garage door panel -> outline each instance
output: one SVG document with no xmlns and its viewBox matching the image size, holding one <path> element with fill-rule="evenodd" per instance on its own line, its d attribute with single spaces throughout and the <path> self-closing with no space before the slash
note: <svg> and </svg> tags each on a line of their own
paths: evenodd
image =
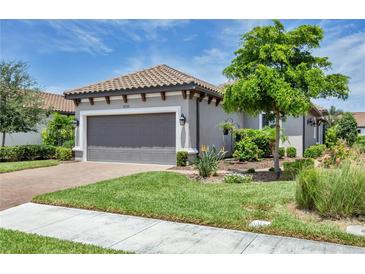
<svg viewBox="0 0 365 274">
<path fill-rule="evenodd" d="M 87 124 L 88 133 L 87 140 L 88 145 L 87 156 L 88 160 L 94 161 L 117 162 L 144 163 L 174 164 L 176 160 L 175 131 L 175 113 L 160 113 L 156 114 L 121 115 L 99 116 L 94 116 L 88 117 Z"/>
</svg>

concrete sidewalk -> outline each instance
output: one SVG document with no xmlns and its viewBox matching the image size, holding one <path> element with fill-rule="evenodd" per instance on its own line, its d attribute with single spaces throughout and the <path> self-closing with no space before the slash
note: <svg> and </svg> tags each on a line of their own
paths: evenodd
<svg viewBox="0 0 365 274">
<path fill-rule="evenodd" d="M 365 253 L 365 248 L 361 248 L 292 238 L 275 236 L 246 232 L 196 225 L 172 222 L 146 218 L 78 209 L 28 203 L 0 212 L 0 227 L 73 241 L 92 244 L 107 248 L 118 249 L 138 253 L 224 253 L 312 253 Z"/>
</svg>

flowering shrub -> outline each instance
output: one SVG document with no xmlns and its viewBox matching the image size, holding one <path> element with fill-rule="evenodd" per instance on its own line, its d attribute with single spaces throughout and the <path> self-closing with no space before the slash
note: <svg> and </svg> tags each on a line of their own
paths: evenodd
<svg viewBox="0 0 365 274">
<path fill-rule="evenodd" d="M 223 178 L 224 183 L 238 183 L 236 184 L 243 183 L 251 183 L 253 179 L 253 176 L 251 175 L 247 175 L 236 173 L 230 173 L 232 174 L 228 174 Z"/>
</svg>

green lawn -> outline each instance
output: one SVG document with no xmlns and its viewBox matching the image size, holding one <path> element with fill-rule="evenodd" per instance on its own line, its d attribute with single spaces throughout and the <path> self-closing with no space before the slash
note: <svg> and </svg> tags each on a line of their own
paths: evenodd
<svg viewBox="0 0 365 274">
<path fill-rule="evenodd" d="M 41 236 L 34 234 L 30 234 L 17 231 L 4 229 L 0 229 L 0 254 L 71 254 L 94 254 L 109 253 L 113 254 L 118 253 L 126 253 L 124 252 L 110 249 L 106 249 L 91 245 L 76 243 L 70 241 L 60 240 L 53 238 Z"/>
<path fill-rule="evenodd" d="M 3 173 L 17 171 L 21 170 L 28 169 L 43 167 L 54 166 L 59 164 L 59 160 L 37 160 L 35 161 L 29 161 L 9 162 L 0 162 L 0 173 Z"/>
<path fill-rule="evenodd" d="M 294 195 L 295 183 L 291 181 L 270 183 L 234 184 L 205 184 L 193 181 L 180 174 L 169 172 L 147 172 L 97 183 L 38 196 L 33 199 L 34 202 L 90 209 L 170 220 L 243 230 L 260 232 L 347 244 L 365 246 L 365 238 L 347 234 L 331 223 L 325 221 L 319 222 L 313 219 L 300 219 L 289 209 L 289 205 L 294 203 Z M 248 224 L 255 219 L 271 220 L 273 226 L 259 229 L 248 228 Z"/>
</svg>

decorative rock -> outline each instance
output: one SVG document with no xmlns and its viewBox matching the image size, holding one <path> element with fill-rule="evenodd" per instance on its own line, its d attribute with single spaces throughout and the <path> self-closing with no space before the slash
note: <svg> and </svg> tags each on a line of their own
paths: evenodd
<svg viewBox="0 0 365 274">
<path fill-rule="evenodd" d="M 271 225 L 271 222 L 269 221 L 259 220 L 255 220 L 253 221 L 248 225 L 251 227 L 257 228 L 264 227 Z"/>
<path fill-rule="evenodd" d="M 365 226 L 363 225 L 349 225 L 348 227 L 347 225 L 346 231 L 347 233 L 359 236 L 365 236 Z"/>
</svg>

